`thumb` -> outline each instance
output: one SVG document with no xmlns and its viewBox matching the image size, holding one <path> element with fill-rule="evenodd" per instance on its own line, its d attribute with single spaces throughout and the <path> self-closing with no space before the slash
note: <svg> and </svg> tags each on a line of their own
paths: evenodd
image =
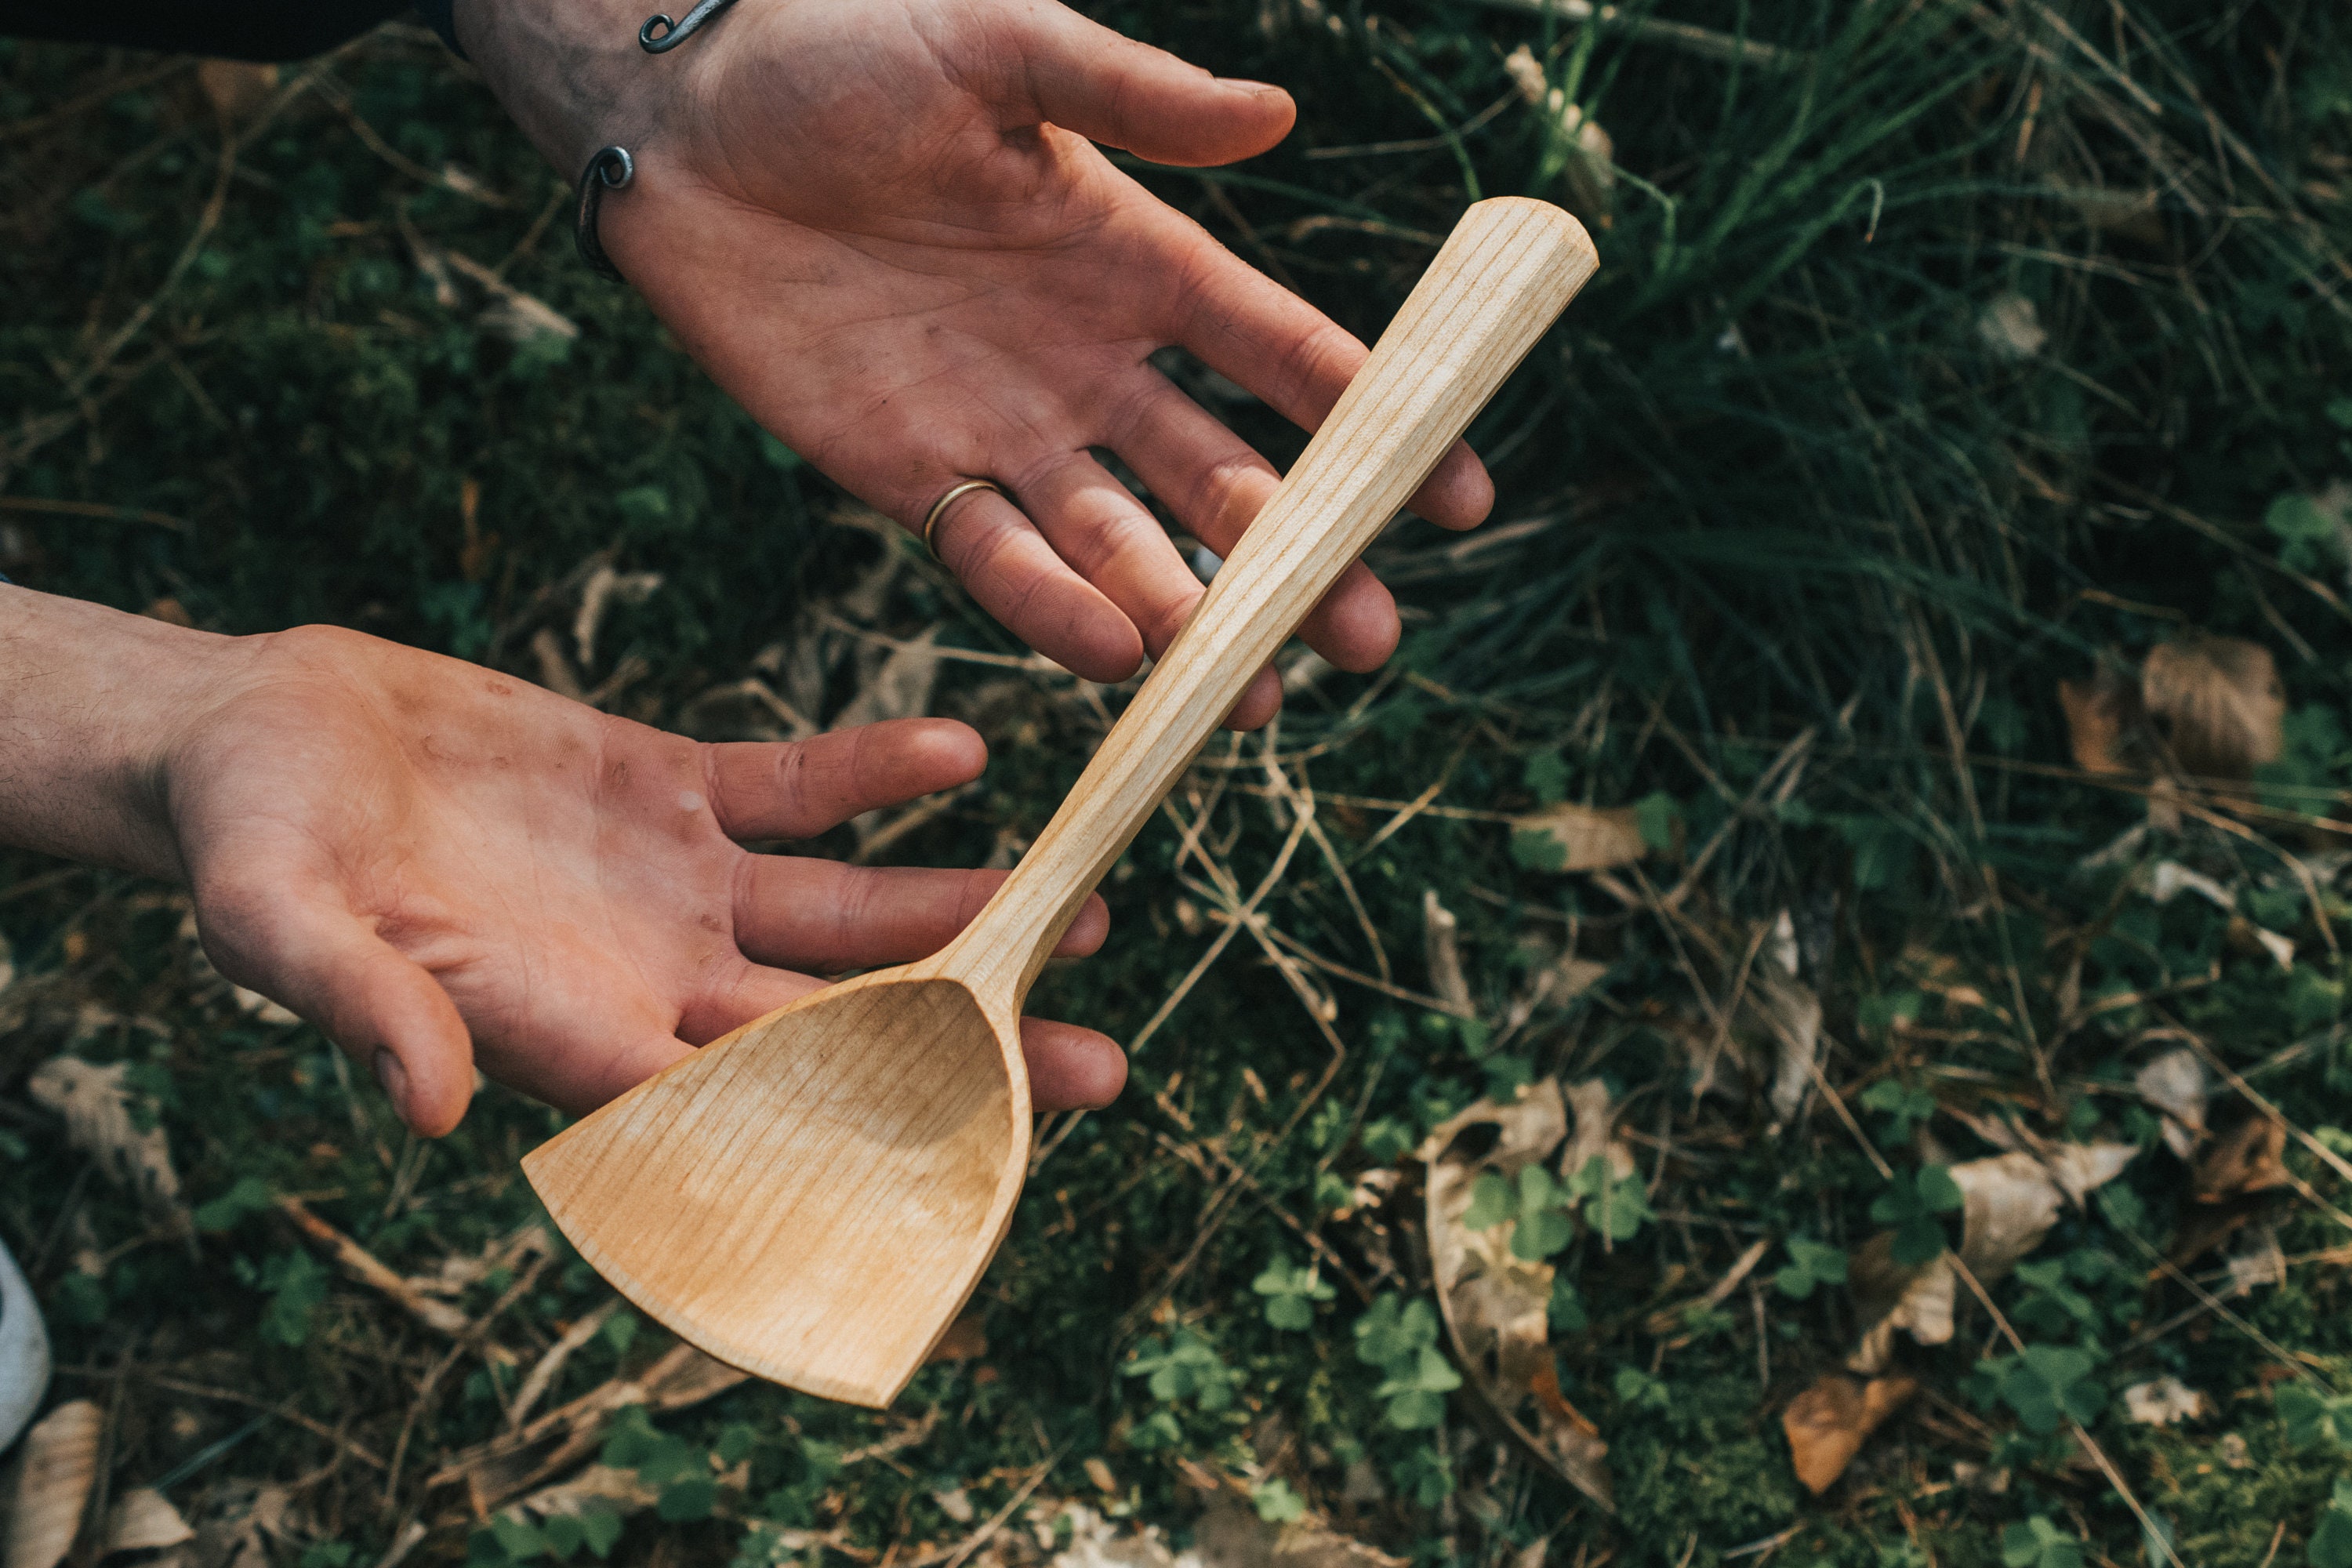
<svg viewBox="0 0 2352 1568">
<path fill-rule="evenodd" d="M 454 1003 L 431 974 L 387 943 L 370 925 L 333 903 L 279 903 L 267 921 L 247 924 L 227 945 L 236 951 L 221 955 L 223 973 L 246 972 L 252 985 L 314 1024 L 377 1078 L 403 1121 L 422 1137 L 439 1137 L 455 1129 L 470 1101 L 475 1078 L 471 1037 Z"/>
<path fill-rule="evenodd" d="M 1041 8 L 1022 49 L 1020 81 L 1039 118 L 1096 142 L 1124 150 L 1148 161 L 1182 166 L 1217 165 L 1260 153 L 1278 142 L 1295 122 L 1296 108 L 1287 92 L 1268 84 L 1220 78 L 1171 54 L 1131 39 L 1057 4 Z"/>
</svg>

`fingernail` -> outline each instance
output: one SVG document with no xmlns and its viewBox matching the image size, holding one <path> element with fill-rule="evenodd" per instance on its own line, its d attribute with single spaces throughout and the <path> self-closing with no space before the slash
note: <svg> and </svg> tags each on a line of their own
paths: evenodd
<svg viewBox="0 0 2352 1568">
<path fill-rule="evenodd" d="M 390 1048 L 379 1048 L 373 1058 L 373 1068 L 381 1086 L 404 1121 L 407 1118 L 408 1077 L 404 1067 Z"/>
</svg>

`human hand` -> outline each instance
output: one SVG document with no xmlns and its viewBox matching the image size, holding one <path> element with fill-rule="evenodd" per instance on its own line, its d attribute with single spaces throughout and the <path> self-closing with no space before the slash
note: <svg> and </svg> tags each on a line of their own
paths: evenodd
<svg viewBox="0 0 2352 1568">
<path fill-rule="evenodd" d="M 1146 362 L 1157 348 L 1178 343 L 1303 426 L 1318 424 L 1367 353 L 1359 341 L 1236 258 L 1109 163 L 1096 141 L 1159 163 L 1199 166 L 1255 155 L 1287 133 L 1294 106 L 1278 88 L 1221 79 L 1042 0 L 743 0 L 668 55 L 645 55 L 635 36 L 653 0 L 463 0 L 459 33 L 509 110 L 568 175 L 606 142 L 631 148 L 636 178 L 603 202 L 604 247 L 719 385 L 815 466 L 910 529 L 963 477 L 993 478 L 1012 493 L 960 500 L 938 526 L 935 547 L 979 602 L 1037 650 L 1091 679 L 1120 679 L 1170 641 L 1203 590 L 1159 523 L 1088 450 L 1113 450 L 1193 535 L 1224 555 L 1278 482 L 1271 466 Z M 1393 600 L 1358 563 L 1308 619 L 1302 635 L 1337 667 L 1369 670 L 1388 657 L 1400 630 Z M 1457 446 L 1413 500 L 1415 510 L 1449 527 L 1473 526 L 1491 505 L 1491 485 L 1468 448 Z M 1234 710 L 1234 724 L 1263 723 L 1279 704 L 1279 684 L 1265 671 Z"/>
<path fill-rule="evenodd" d="M 380 1077 L 404 1121 L 427 1136 L 454 1128 L 470 1099 L 475 1069 L 573 1113 L 590 1110 L 719 1036 L 820 987 L 818 975 L 915 959 L 937 950 L 978 913 L 1001 872 L 879 868 L 745 851 L 737 841 L 809 838 L 860 813 L 970 781 L 984 765 L 985 746 L 969 728 L 945 720 L 896 721 L 787 744 L 703 744 L 606 715 L 495 672 L 336 628 L 310 627 L 255 638 L 217 638 L 16 589 L 0 588 L 0 728 L 25 743 L 0 760 L 0 837 L 186 881 L 205 949 L 224 973 L 307 1017 Z M 1118 1047 L 1093 1030 L 1027 1018 L 1022 1035 L 1039 1110 L 1108 1103 L 1124 1080 Z M 1091 952 L 1106 934 L 1108 910 L 1093 900 L 1060 951 Z"/>
</svg>

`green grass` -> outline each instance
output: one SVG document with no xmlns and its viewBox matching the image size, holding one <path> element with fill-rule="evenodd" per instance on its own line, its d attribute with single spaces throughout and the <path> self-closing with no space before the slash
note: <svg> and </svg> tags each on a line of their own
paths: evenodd
<svg viewBox="0 0 2352 1568">
<path fill-rule="evenodd" d="M 1236 941 L 1139 1051 L 1120 1105 L 1060 1133 L 979 1297 L 987 1355 L 927 1371 L 900 1408 L 937 1423 L 918 1444 L 835 1470 L 892 1423 L 751 1387 L 619 1438 L 605 1456 L 660 1487 L 610 1549 L 630 1563 L 951 1547 L 1051 1461 L 1035 1493 L 1182 1531 L 1207 1472 L 1426 1563 L 1988 1563 L 2039 1517 L 2116 1563 L 2154 1561 L 2116 1489 L 2033 1431 L 1983 1359 L 2007 1352 L 1966 1302 L 1950 1344 L 1903 1354 L 1927 1391 L 1822 1500 L 1795 1482 L 1779 1413 L 1863 1326 L 1853 1291 L 1772 1285 L 1794 1237 L 1853 1253 L 1888 1187 L 1861 1142 L 1819 1098 L 1776 1134 L 1760 1092 L 1694 1098 L 1696 1027 L 1734 985 L 1739 951 L 1786 909 L 1822 998 L 1828 1080 L 1897 1171 L 1988 1151 L 1955 1113 L 2008 1108 L 2044 1134 L 2150 1146 L 1993 1289 L 2030 1342 L 2095 1348 L 2092 1432 L 2189 1563 L 2332 1564 L 2323 1537 L 2345 1458 L 2295 1442 L 2273 1389 L 2352 1389 L 2341 1225 L 2291 1194 L 2263 1215 L 2294 1265 L 2223 1313 L 2149 1275 L 2200 1209 L 2128 1079 L 2164 1037 L 2190 1030 L 2323 1139 L 2347 1123 L 2340 832 L 2259 821 L 2253 840 L 2192 823 L 2109 865 L 2082 862 L 2141 819 L 2070 767 L 2054 685 L 2188 626 L 2271 647 L 2286 682 L 2293 747 L 2273 794 L 2306 813 L 2348 782 L 2342 558 L 2267 525 L 2273 501 L 2352 478 L 2352 28 L 2328 7 L 1674 5 L 1664 17 L 1782 52 L 1737 65 L 1637 28 L 1568 29 L 1511 5 L 1105 7 L 1101 14 L 1225 72 L 1284 83 L 1300 97 L 1299 132 L 1235 172 L 1141 176 L 1354 329 L 1375 333 L 1474 186 L 1580 203 L 1602 272 L 1476 431 L 1510 523 L 1543 520 L 1490 549 L 1410 523 L 1376 557 L 1403 589 L 1410 635 L 1391 669 L 1294 695 L 1277 734 L 1216 744 L 1176 803 L 1207 857 L 1176 859 L 1180 836 L 1150 829 L 1107 886 L 1115 935 L 1042 984 L 1039 1007 L 1132 1039 L 1219 929 L 1218 875 L 1255 889 L 1291 838 L 1267 752 L 1316 817 L 1262 909 L 1331 963 L 1423 991 L 1424 890 L 1457 915 L 1473 1002 L 1490 1024 L 1522 988 L 1530 937 L 1607 963 L 1606 979 L 1498 1048 L 1444 1016 L 1340 979 L 1328 1031 L 1247 938 Z M 239 146 L 217 224 L 160 289 L 220 179 L 220 136 L 189 70 L 24 46 L 0 53 L 0 568 L 23 581 L 231 631 L 326 619 L 534 673 L 530 634 L 570 618 L 558 588 L 598 552 L 665 584 L 613 612 L 588 677 L 642 668 L 614 706 L 656 723 L 804 635 L 883 556 L 840 497 L 720 399 L 630 297 L 569 255 L 559 181 L 421 36 L 394 30 L 331 62 L 354 113 L 425 169 L 454 161 L 509 203 L 488 206 L 373 155 L 316 92 Z M 538 1544 L 425 1482 L 487 1436 L 539 1351 L 608 1296 L 562 1257 L 419 1399 L 446 1342 L 326 1269 L 274 1213 L 224 1198 L 295 1193 L 397 1268 L 425 1273 L 532 1221 L 514 1160 L 556 1124 L 497 1090 L 451 1140 L 410 1146 L 309 1031 L 242 1013 L 194 963 L 160 890 L 31 858 L 0 861 L 0 926 L 25 977 L 0 999 L 0 1227 L 43 1292 L 70 1394 L 109 1410 L 110 1481 L 225 1530 L 272 1482 L 293 1511 L 273 1551 L 299 1568 L 373 1563 L 412 1519 L 423 1559 L 501 1562 Z M 1498 1086 L 1602 1076 L 1624 1102 L 1657 1219 L 1605 1247 L 1580 1226 L 1557 1254 L 1582 1325 L 1555 1318 L 1562 1390 L 1610 1443 L 1613 1519 L 1500 1439 L 1464 1393 L 1402 1401 L 1356 1327 L 1430 1297 L 1415 1160 L 1431 1127 Z M 996 758 L 982 791 L 891 849 L 905 861 L 971 864 L 1043 826 L 1102 721 L 1067 685 L 952 664 L 937 710 L 970 717 Z M 216 1229 L 175 1238 L 13 1086 L 60 1050 L 132 1065 Z M 1713 844 L 1677 920 L 1517 857 L 1501 821 L 1548 800 L 1644 805 L 1661 847 L 1642 868 L 1659 895 Z M 438 300 L 418 246 L 461 250 L 583 330 L 515 345 L 485 329 L 475 285 Z M 2299 954 L 2284 976 L 2193 896 L 2158 908 L 2127 879 L 2168 856 L 2212 873 Z M 1013 649 L 912 552 L 867 619 Z M 1614 142 L 1605 207 L 1558 118 L 1513 98 L 1521 44 Z M 650 1362 L 653 1327 L 606 1332 L 572 1360 L 549 1404 Z M 2179 1428 L 2125 1420 L 2122 1386 L 2169 1373 L 2213 1409 Z M 1648 1326 L 1700 1294 L 1753 1239 L 1775 1244 L 1755 1279 L 1661 1334 Z M 1328 1300 L 1253 1289 L 1319 1242 Z M 2020 299 L 2047 335 L 2005 354 L 1983 325 Z M 1299 439 L 1245 403 L 1219 410 L 1281 460 Z M 860 655 L 832 634 L 826 712 L 855 692 Z M 1394 1164 L 1384 1205 L 1338 1218 L 1355 1179 Z M 2299 1144 L 2286 1163 L 2344 1207 L 2344 1184 Z M 1026 1562 L 1046 1550 L 1017 1518 L 986 1550 Z M 1442 782 L 1438 809 L 1374 842 L 1401 804 Z M 715 1502 L 703 1455 L 750 1465 Z M 102 365 L 100 345 L 151 300 L 152 317 Z M 979 1514 L 961 1523 L 934 1495 L 961 1485 Z"/>
</svg>

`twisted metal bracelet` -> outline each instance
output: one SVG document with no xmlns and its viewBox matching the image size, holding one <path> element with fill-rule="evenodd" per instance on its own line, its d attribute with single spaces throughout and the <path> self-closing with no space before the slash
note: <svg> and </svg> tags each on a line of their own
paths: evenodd
<svg viewBox="0 0 2352 1568">
<path fill-rule="evenodd" d="M 575 245 L 583 262 L 600 276 L 617 282 L 625 279 L 602 246 L 598 226 L 604 193 L 627 186 L 635 176 L 633 154 L 624 146 L 610 143 L 591 154 L 576 186 Z M 676 47 L 733 4 L 735 0 L 700 0 L 675 23 L 666 12 L 649 17 L 640 27 L 636 39 L 646 53 L 658 55 Z"/>
</svg>

